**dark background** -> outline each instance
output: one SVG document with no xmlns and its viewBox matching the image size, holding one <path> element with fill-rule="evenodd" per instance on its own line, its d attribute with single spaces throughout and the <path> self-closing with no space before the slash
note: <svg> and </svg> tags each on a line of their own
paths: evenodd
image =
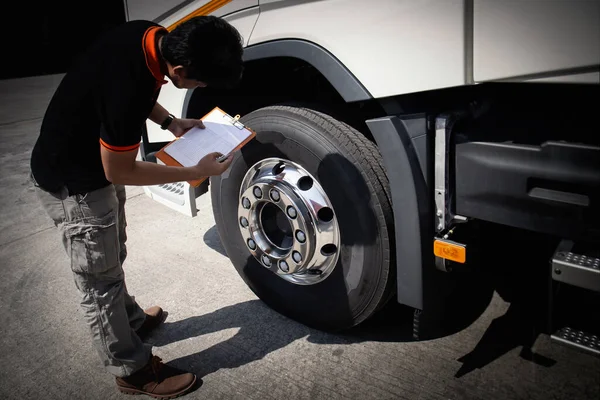
<svg viewBox="0 0 600 400">
<path fill-rule="evenodd" d="M 62 73 L 66 72 L 76 56 L 104 31 L 125 21 L 125 10 L 123 0 L 104 0 L 92 2 L 81 0 L 35 1 L 15 0 L 3 4 L 3 18 L 6 22 L 3 27 L 0 42 L 0 79 L 4 79 Z"/>
</svg>

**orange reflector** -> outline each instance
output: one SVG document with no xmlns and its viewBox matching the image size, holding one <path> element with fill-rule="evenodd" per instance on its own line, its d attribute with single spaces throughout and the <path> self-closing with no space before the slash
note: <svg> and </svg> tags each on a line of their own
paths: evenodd
<svg viewBox="0 0 600 400">
<path fill-rule="evenodd" d="M 434 254 L 438 257 L 446 259 L 452 261 L 460 263 L 465 263 L 466 259 L 466 247 L 462 245 L 447 241 L 436 239 L 434 242 Z"/>
</svg>

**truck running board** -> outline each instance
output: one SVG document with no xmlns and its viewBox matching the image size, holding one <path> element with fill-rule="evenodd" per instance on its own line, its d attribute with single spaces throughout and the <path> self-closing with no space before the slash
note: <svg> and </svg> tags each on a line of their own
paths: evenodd
<svg viewBox="0 0 600 400">
<path fill-rule="evenodd" d="M 551 335 L 551 339 L 555 341 L 568 346 L 577 348 L 584 351 L 589 352 L 597 356 L 600 356 L 600 337 L 596 335 L 572 328 L 564 327 Z"/>
<path fill-rule="evenodd" d="M 563 240 L 557 248 L 552 259 L 552 279 L 556 281 L 591 290 L 596 292 L 600 292 L 600 258 L 572 252 L 574 242 Z"/>
<path fill-rule="evenodd" d="M 571 298 L 570 304 L 562 308 L 563 312 L 559 319 L 563 323 L 557 323 L 555 327 L 551 327 L 550 332 L 555 332 L 549 336 L 552 341 L 588 352 L 600 357 L 600 324 L 597 312 L 597 302 L 600 292 L 600 258 L 594 253 L 599 251 L 598 245 L 586 246 L 567 240 L 562 240 L 557 247 L 551 260 L 551 282 L 561 285 L 566 285 L 561 289 L 576 293 Z M 553 314 L 562 309 L 553 307 Z"/>
</svg>

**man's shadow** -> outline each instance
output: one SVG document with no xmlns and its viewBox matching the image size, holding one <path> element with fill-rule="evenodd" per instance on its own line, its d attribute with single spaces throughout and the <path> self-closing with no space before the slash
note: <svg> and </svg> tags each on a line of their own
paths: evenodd
<svg viewBox="0 0 600 400">
<path fill-rule="evenodd" d="M 155 347 L 160 347 L 173 343 L 222 331 L 226 332 L 232 329 L 237 329 L 236 333 L 230 338 L 199 352 L 170 361 L 169 365 L 194 372 L 200 378 L 222 369 L 236 368 L 261 359 L 268 354 L 284 347 L 299 339 L 307 337 L 310 343 L 343 345 L 357 343 L 368 340 L 394 341 L 398 342 L 411 341 L 411 333 L 412 325 L 409 318 L 401 318 L 398 312 L 408 317 L 407 309 L 397 305 L 387 307 L 370 320 L 359 326 L 340 333 L 329 333 L 317 330 L 296 322 L 276 312 L 259 300 L 251 300 L 222 308 L 207 314 L 173 322 L 167 321 L 148 338 L 148 344 Z"/>
<path fill-rule="evenodd" d="M 252 300 L 221 308 L 208 314 L 192 317 L 171 323 L 167 321 L 149 338 L 148 343 L 153 346 L 162 346 L 192 338 L 232 329 L 238 329 L 234 336 L 202 351 L 169 362 L 170 365 L 183 369 L 190 370 L 201 377 L 225 368 L 235 368 L 260 359 L 271 352 L 282 348 L 298 339 L 310 334 L 315 331 L 293 321 L 273 311 L 260 300 Z"/>
</svg>

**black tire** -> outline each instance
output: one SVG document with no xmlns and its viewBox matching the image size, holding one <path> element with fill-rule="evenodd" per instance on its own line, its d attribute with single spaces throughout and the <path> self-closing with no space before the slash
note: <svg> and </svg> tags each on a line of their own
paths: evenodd
<svg viewBox="0 0 600 400">
<path fill-rule="evenodd" d="M 387 302 L 395 289 L 395 272 L 392 247 L 393 221 L 388 180 L 381 164 L 381 157 L 376 147 L 361 134 L 349 126 L 326 115 L 307 108 L 272 106 L 255 111 L 242 118 L 243 122 L 257 132 L 257 137 L 241 150 L 226 173 L 211 180 L 212 205 L 219 235 L 229 257 L 239 274 L 255 294 L 273 309 L 308 326 L 329 331 L 349 328 L 364 321 Z M 279 157 L 299 164 L 318 180 L 332 203 L 339 225 L 341 241 L 340 257 L 331 275 L 321 282 L 311 285 L 297 285 L 280 278 L 261 265 L 250 253 L 239 231 L 237 215 L 240 185 L 245 174 L 252 165 L 268 157 Z"/>
</svg>

